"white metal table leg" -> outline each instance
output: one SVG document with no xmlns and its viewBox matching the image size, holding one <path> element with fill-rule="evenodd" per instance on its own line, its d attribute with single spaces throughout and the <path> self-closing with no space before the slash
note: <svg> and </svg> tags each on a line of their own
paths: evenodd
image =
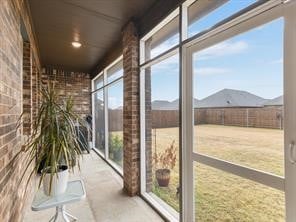
<svg viewBox="0 0 296 222">
<path fill-rule="evenodd" d="M 73 219 L 75 221 L 79 220 L 78 219 L 69 213 L 65 211 L 64 213 L 69 217 Z"/>
<path fill-rule="evenodd" d="M 53 222 L 57 221 L 58 217 L 58 211 L 59 213 L 58 208 L 59 207 L 56 207 L 56 211 L 54 216 L 49 220 L 49 222 Z"/>
<path fill-rule="evenodd" d="M 65 211 L 65 206 L 63 205 L 56 207 L 56 211 L 55 215 L 51 218 L 49 222 L 55 222 L 61 219 L 59 219 L 60 217 L 63 221 L 67 222 L 70 222 L 71 221 L 70 219 L 74 220 L 72 221 L 77 221 L 77 218 Z"/>
</svg>

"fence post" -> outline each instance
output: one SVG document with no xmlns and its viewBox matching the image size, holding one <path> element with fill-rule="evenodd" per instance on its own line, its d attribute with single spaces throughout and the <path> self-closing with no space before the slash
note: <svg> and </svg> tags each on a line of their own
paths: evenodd
<svg viewBox="0 0 296 222">
<path fill-rule="evenodd" d="M 249 109 L 247 107 L 246 111 L 247 115 L 247 127 L 249 127 Z"/>
</svg>

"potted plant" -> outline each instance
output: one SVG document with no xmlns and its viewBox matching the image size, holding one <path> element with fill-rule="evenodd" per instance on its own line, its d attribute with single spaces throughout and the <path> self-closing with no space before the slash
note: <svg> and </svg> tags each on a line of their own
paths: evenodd
<svg viewBox="0 0 296 222">
<path fill-rule="evenodd" d="M 27 142 L 16 156 L 22 152 L 28 153 L 28 160 L 22 178 L 29 169 L 30 175 L 27 182 L 28 183 L 32 175 L 36 174 L 41 167 L 38 189 L 43 182 L 44 194 L 54 196 L 62 194 L 66 190 L 68 180 L 69 170 L 73 171 L 76 164 L 80 170 L 79 161 L 79 157 L 82 153 L 81 148 L 86 143 L 82 143 L 79 138 L 76 125 L 79 124 L 87 127 L 87 125 L 78 115 L 73 112 L 73 100 L 69 98 L 62 101 L 58 95 L 52 83 L 40 90 L 41 102 L 35 119 L 32 125 L 32 130 L 31 135 L 27 138 Z"/>
<path fill-rule="evenodd" d="M 119 135 L 113 135 L 111 134 L 109 141 L 110 152 L 114 155 L 113 156 L 114 161 L 119 162 L 122 160 L 123 150 L 123 142 Z"/>
<path fill-rule="evenodd" d="M 159 186 L 162 187 L 168 187 L 170 180 L 171 169 L 172 170 L 173 170 L 176 164 L 176 152 L 175 141 L 173 141 L 164 151 L 159 153 L 155 152 L 153 158 L 156 168 L 155 175 Z"/>
</svg>

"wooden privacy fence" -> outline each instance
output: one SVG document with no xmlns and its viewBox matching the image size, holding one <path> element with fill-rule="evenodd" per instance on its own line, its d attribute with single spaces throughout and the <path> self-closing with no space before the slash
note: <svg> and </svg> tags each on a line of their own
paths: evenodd
<svg viewBox="0 0 296 222">
<path fill-rule="evenodd" d="M 116 110 L 108 110 L 108 123 L 109 131 L 123 131 L 123 110 L 118 109 Z"/>
<path fill-rule="evenodd" d="M 283 129 L 283 112 L 282 107 L 261 107 L 259 108 L 226 108 L 220 109 L 222 108 L 202 109 L 195 109 L 195 114 L 194 116 L 195 124 L 210 124 L 225 125 L 234 126 L 249 127 L 264 128 Z"/>
<path fill-rule="evenodd" d="M 275 106 L 271 107 L 249 108 L 202 108 L 194 110 L 194 125 L 203 124 L 208 124 L 225 125 L 232 126 L 251 127 L 262 128 L 283 129 L 283 110 L 281 106 Z M 152 124 L 152 128 L 162 128 L 175 127 L 179 126 L 179 110 L 154 110 L 151 112 Z M 109 116 L 109 131 L 122 131 L 122 110 L 109 110 L 108 114 Z"/>
</svg>

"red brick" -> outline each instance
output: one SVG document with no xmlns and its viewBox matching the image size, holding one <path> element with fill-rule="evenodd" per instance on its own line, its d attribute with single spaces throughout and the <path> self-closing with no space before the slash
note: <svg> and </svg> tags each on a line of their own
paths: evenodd
<svg viewBox="0 0 296 222">
<path fill-rule="evenodd" d="M 140 121 L 139 123 L 140 115 L 139 80 L 139 70 L 138 59 L 139 55 L 138 50 L 138 39 L 136 27 L 132 21 L 123 29 L 123 57 L 124 79 L 124 107 L 123 112 L 124 146 L 124 162 L 123 166 L 124 180 L 124 190 L 131 196 L 139 194 L 140 190 L 140 128 Z"/>
</svg>

